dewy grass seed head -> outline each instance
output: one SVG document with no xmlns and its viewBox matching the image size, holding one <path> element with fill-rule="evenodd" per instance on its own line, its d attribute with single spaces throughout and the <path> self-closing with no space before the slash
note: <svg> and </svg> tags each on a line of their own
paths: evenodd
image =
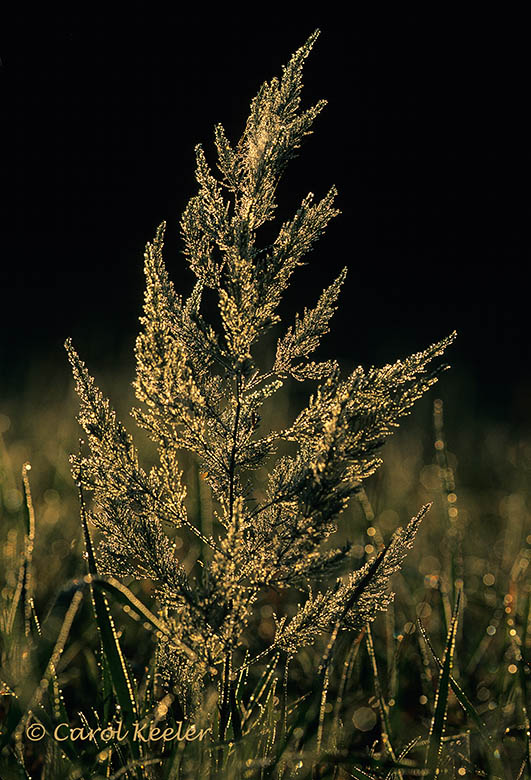
<svg viewBox="0 0 531 780">
<path fill-rule="evenodd" d="M 263 85 L 253 100 L 242 137 L 232 145 L 220 124 L 215 129 L 218 173 L 213 172 L 200 145 L 196 149 L 197 192 L 190 200 L 180 221 L 185 257 L 197 281 L 186 301 L 176 292 L 163 260 L 164 223 L 145 251 L 146 287 L 142 329 L 136 343 L 136 394 L 139 404 L 131 414 L 157 445 L 159 462 L 148 471 L 141 467 L 134 441 L 96 385 L 69 340 L 66 344 L 80 401 L 79 420 L 86 434 L 88 452 L 71 457 L 74 477 L 95 499 L 88 516 L 103 535 L 95 561 L 100 574 L 154 580 L 157 590 L 160 620 L 166 628 L 158 647 L 159 672 L 166 687 L 176 691 L 183 713 L 195 711 L 213 670 L 219 669 L 221 709 L 219 735 L 223 738 L 231 712 L 234 726 L 235 659 L 243 659 L 244 638 L 255 618 L 253 610 L 262 591 L 298 588 L 305 596 L 294 616 L 275 615 L 275 631 L 267 649 L 294 655 L 324 632 L 360 628 L 390 603 L 389 581 L 411 546 L 426 507 L 403 529 L 397 530 L 390 543 L 373 562 L 356 569 L 349 545 L 334 547 L 329 544 L 345 507 L 379 465 L 382 445 L 417 399 L 435 382 L 439 368 L 430 367 L 452 341 L 455 334 L 395 364 L 342 375 L 336 360 L 316 362 L 311 358 L 329 328 L 347 269 L 323 291 L 314 307 L 304 309 L 278 339 L 269 368 L 258 368 L 256 357 L 271 326 L 283 324 L 277 310 L 292 277 L 337 212 L 334 187 L 320 201 L 308 194 L 292 218 L 280 225 L 273 243 L 259 244 L 260 228 L 275 219 L 277 184 L 326 102 L 301 109 L 302 68 L 319 33 L 315 32 L 292 57 L 280 76 Z M 286 429 L 263 430 L 260 414 L 263 404 L 289 379 L 319 383 L 307 404 Z M 191 452 L 212 493 L 211 534 L 205 534 L 189 517 L 179 456 Z M 193 572 L 184 570 L 167 529 L 171 526 L 185 530 L 211 551 Z M 220 317 L 210 323 L 201 302 L 206 291 L 216 299 Z M 258 494 L 252 472 L 267 464 L 268 482 Z M 275 454 L 282 441 L 291 443 L 288 454 Z"/>
</svg>

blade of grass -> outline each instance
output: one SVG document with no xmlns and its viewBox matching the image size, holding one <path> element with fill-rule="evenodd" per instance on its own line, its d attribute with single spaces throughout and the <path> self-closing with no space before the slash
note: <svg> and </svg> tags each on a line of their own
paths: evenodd
<svg viewBox="0 0 531 780">
<path fill-rule="evenodd" d="M 23 604 L 24 624 L 24 632 L 27 637 L 32 633 L 32 628 L 38 638 L 42 636 L 40 625 L 34 604 L 33 571 L 32 562 L 36 531 L 35 514 L 29 478 L 29 473 L 32 465 L 28 462 L 24 462 L 22 469 L 22 482 L 24 495 L 25 541 L 21 600 Z M 62 692 L 59 683 L 55 667 L 51 663 L 50 667 L 49 696 L 51 704 L 52 716 L 54 724 L 65 723 L 69 724 L 70 720 L 66 709 Z M 78 754 L 72 741 L 69 738 L 61 741 L 61 748 L 73 761 Z"/>
<path fill-rule="evenodd" d="M 332 734 L 331 738 L 335 744 L 338 740 L 339 725 L 342 705 L 347 685 L 349 683 L 354 665 L 365 633 L 363 629 L 355 640 L 351 643 L 344 661 L 339 687 L 334 706 L 334 710 L 332 730 Z"/>
<path fill-rule="evenodd" d="M 25 544 L 23 566 L 24 573 L 21 598 L 23 606 L 24 622 L 24 631 L 26 636 L 30 635 L 33 610 L 33 591 L 32 560 L 35 536 L 35 515 L 29 481 L 28 473 L 32 466 L 27 461 L 22 468 L 22 479 L 24 495 L 25 499 L 23 503 L 25 521 L 26 525 L 25 532 Z"/>
<path fill-rule="evenodd" d="M 429 739 L 426 758 L 426 768 L 433 772 L 434 777 L 438 774 L 439 764 L 445 727 L 451 672 L 458 624 L 461 589 L 457 594 L 457 598 L 449 628 L 442 662 L 437 690 L 434 715 L 431 722 Z"/>
<path fill-rule="evenodd" d="M 396 630 L 396 613 L 395 604 L 393 601 L 389 606 L 385 614 L 386 640 L 388 679 L 387 694 L 388 700 L 392 698 L 396 701 L 399 681 L 398 678 L 398 664 L 402 643 L 395 639 L 398 632 Z"/>
<path fill-rule="evenodd" d="M 39 659 L 38 677 L 40 681 L 36 687 L 32 686 L 30 694 L 26 693 L 16 698 L 11 696 L 10 708 L 0 736 L 0 750 L 8 744 L 13 734 L 22 732 L 24 718 L 28 717 L 32 709 L 36 709 L 40 704 L 43 695 L 48 685 L 48 678 L 56 667 L 69 634 L 73 621 L 83 597 L 82 589 L 78 588 L 75 593 L 67 610 L 55 644 L 51 652 L 46 652 L 43 658 Z"/>
<path fill-rule="evenodd" d="M 357 780 L 378 780 L 372 775 L 370 775 L 362 770 L 354 767 L 350 767 L 349 772 L 350 775 Z"/>
<path fill-rule="evenodd" d="M 392 761 L 396 763 L 396 755 L 392 746 L 391 729 L 388 713 L 388 709 L 384 697 L 378 669 L 371 629 L 369 624 L 366 625 L 366 638 L 367 648 L 372 667 L 375 692 L 377 698 L 381 721 L 382 741 L 385 749 Z M 398 777 L 402 780 L 403 776 L 400 770 L 397 770 Z"/>
<path fill-rule="evenodd" d="M 234 683 L 230 683 L 229 697 L 231 720 L 234 738 L 237 743 L 242 739 L 242 723 L 240 711 L 237 703 Z"/>
<path fill-rule="evenodd" d="M 244 727 L 250 719 L 255 707 L 259 704 L 260 700 L 270 684 L 274 674 L 280 655 L 278 652 L 274 657 L 265 667 L 250 697 L 242 723 Z"/>
<path fill-rule="evenodd" d="M 111 576 L 92 576 L 91 583 L 94 588 L 103 592 L 106 591 L 116 597 L 119 602 L 132 608 L 135 612 L 152 625 L 155 629 L 168 638 L 171 643 L 188 657 L 192 661 L 198 661 L 198 657 L 196 653 L 189 648 L 185 643 L 173 636 L 164 623 L 157 617 L 127 587 Z"/>
<path fill-rule="evenodd" d="M 24 525 L 24 548 L 17 581 L 17 586 L 12 600 L 8 622 L 8 633 L 13 632 L 19 606 L 22 603 L 22 614 L 25 637 L 30 635 L 33 610 L 33 591 L 32 562 L 35 534 L 35 516 L 28 475 L 31 466 L 27 461 L 22 468 L 22 485 L 24 497 L 23 505 Z"/>
<path fill-rule="evenodd" d="M 329 676 L 330 664 L 327 664 L 324 672 L 319 711 L 319 716 L 317 736 L 316 752 L 318 757 L 321 751 L 322 741 L 324 730 L 324 723 L 326 708 L 326 700 L 329 683 Z M 339 627 L 337 624 L 333 631 L 327 647 L 327 655 L 331 654 L 338 635 Z"/>
<path fill-rule="evenodd" d="M 92 578 L 97 575 L 97 571 L 94 553 L 88 525 L 82 488 L 79 486 L 80 511 L 86 554 L 88 574 L 88 580 L 93 608 L 103 651 L 112 683 L 128 733 L 128 740 L 132 755 L 135 760 L 140 760 L 141 756 L 139 742 L 134 739 L 132 726 L 138 719 L 138 711 L 134 694 L 133 683 L 125 661 L 107 600 L 104 594 L 92 585 Z M 140 780 L 140 770 L 136 770 Z"/>
<path fill-rule="evenodd" d="M 478 733 L 486 748 L 488 759 L 494 762 L 493 767 L 497 772 L 492 777 L 504 777 L 503 767 L 495 745 L 486 725 L 468 697 L 451 674 L 450 677 L 450 684 L 457 699 L 465 712 L 475 723 L 478 729 Z M 441 672 L 443 665 L 436 653 L 423 625 L 419 618 L 418 623 L 421 634 Z"/>
<path fill-rule="evenodd" d="M 77 589 L 68 609 L 52 654 L 46 650 L 48 643 L 43 637 L 33 598 L 33 572 L 32 561 L 36 529 L 34 509 L 28 473 L 32 466 L 26 462 L 22 468 L 22 484 L 24 496 L 23 508 L 25 524 L 23 560 L 20 567 L 17 590 L 11 607 L 10 630 L 14 630 L 18 605 L 22 603 L 22 615 L 23 633 L 26 638 L 33 636 L 38 644 L 28 652 L 36 651 L 36 660 L 40 682 L 39 688 L 35 691 L 30 699 L 24 696 L 15 704 L 17 700 L 13 698 L 10 712 L 8 732 L 13 733 L 11 728 L 16 722 L 15 729 L 19 729 L 29 706 L 33 702 L 40 702 L 48 678 L 48 690 L 52 714 L 52 720 L 39 703 L 39 717 L 49 736 L 53 738 L 53 728 L 59 723 L 70 723 L 56 672 L 56 663 L 59 659 L 69 632 L 65 625 L 69 619 L 73 620 L 82 595 Z M 61 740 L 61 750 L 72 760 L 76 760 L 78 753 L 70 739 Z M 25 701 L 24 705 L 20 706 L 20 701 Z"/>
<path fill-rule="evenodd" d="M 461 597 L 461 589 L 459 589 L 449 629 L 440 672 L 435 703 L 435 711 L 431 723 L 425 765 L 435 779 L 439 771 L 439 762 L 441 755 L 447 712 L 448 697 L 450 686 L 450 680 L 459 616 L 459 609 Z"/>
</svg>

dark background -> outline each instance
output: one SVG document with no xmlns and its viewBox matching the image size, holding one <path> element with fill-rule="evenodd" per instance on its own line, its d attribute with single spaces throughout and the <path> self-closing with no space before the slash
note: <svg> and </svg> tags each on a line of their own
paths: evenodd
<svg viewBox="0 0 531 780">
<path fill-rule="evenodd" d="M 523 429 L 531 424 L 529 345 L 528 220 L 529 145 L 526 24 L 510 10 L 410 13 L 385 8 L 311 13 L 302 6 L 290 12 L 269 5 L 229 6 L 223 15 L 196 4 L 184 11 L 150 3 L 133 3 L 109 10 L 89 4 L 65 10 L 54 4 L 38 11 L 27 6 L 3 28 L 0 44 L 4 140 L 3 189 L 7 199 L 0 277 L 2 313 L 0 344 L 1 396 L 20 392 L 30 382 L 68 381 L 62 342 L 70 334 L 96 374 L 98 366 L 118 361 L 133 344 L 143 295 L 142 254 L 159 221 L 168 220 L 167 264 L 178 289 L 188 291 L 192 279 L 179 247 L 178 219 L 194 188 L 194 144 L 203 142 L 212 162 L 212 126 L 221 120 L 233 141 L 240 135 L 250 101 L 261 83 L 274 75 L 317 26 L 323 31 L 305 68 L 305 106 L 324 96 L 330 102 L 280 186 L 281 216 L 289 216 L 309 189 L 319 197 L 335 182 L 342 211 L 295 278 L 285 312 L 310 304 L 346 263 L 350 271 L 326 350 L 350 363 L 385 363 L 424 347 L 456 328 L 460 335 L 449 356 L 454 369 L 443 380 L 453 398 L 467 397 L 466 414 Z"/>
</svg>

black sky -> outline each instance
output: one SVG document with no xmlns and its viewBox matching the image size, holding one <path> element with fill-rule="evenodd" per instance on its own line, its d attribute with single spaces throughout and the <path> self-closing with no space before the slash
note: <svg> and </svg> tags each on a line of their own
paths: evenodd
<svg viewBox="0 0 531 780">
<path fill-rule="evenodd" d="M 194 189 L 194 145 L 201 140 L 210 154 L 213 125 L 220 120 L 234 139 L 241 131 L 250 100 L 263 80 L 272 77 L 317 26 L 322 32 L 305 70 L 305 106 L 323 96 L 330 102 L 298 157 L 288 168 L 279 195 L 287 217 L 309 189 L 321 197 L 332 183 L 338 186 L 341 212 L 297 276 L 287 308 L 310 304 L 346 263 L 350 271 L 328 349 L 352 363 L 388 363 L 456 329 L 460 334 L 450 356 L 458 383 L 464 376 L 480 409 L 515 426 L 531 423 L 529 343 L 529 124 L 527 119 L 529 59 L 524 20 L 508 10 L 449 13 L 441 7 L 419 15 L 374 4 L 374 9 L 307 13 L 302 5 L 288 17 L 270 6 L 227 6 L 226 13 L 213 15 L 199 3 L 185 11 L 151 3 L 133 3 L 109 10 L 89 4 L 72 8 L 20 9 L 15 20 L 3 26 L 0 44 L 4 140 L 3 188 L 8 200 L 0 275 L 2 314 L 0 345 L 4 391 L 15 392 L 34 361 L 63 365 L 62 343 L 69 334 L 91 360 L 110 359 L 133 340 L 142 299 L 142 252 L 160 220 L 168 220 L 167 263 L 178 288 L 188 290 L 192 278 L 179 251 L 178 218 Z"/>
</svg>

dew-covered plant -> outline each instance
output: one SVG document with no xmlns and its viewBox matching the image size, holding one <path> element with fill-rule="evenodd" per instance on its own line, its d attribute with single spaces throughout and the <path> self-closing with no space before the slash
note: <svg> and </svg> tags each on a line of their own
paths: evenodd
<svg viewBox="0 0 531 780">
<path fill-rule="evenodd" d="M 439 368 L 430 365 L 453 340 L 453 335 L 397 363 L 342 375 L 337 361 L 312 359 L 335 311 L 346 268 L 322 293 L 314 307 L 305 308 L 279 336 L 269 365 L 264 369 L 264 338 L 273 326 L 283 328 L 278 309 L 293 275 L 337 212 L 334 187 L 319 201 L 307 195 L 292 218 L 280 225 L 272 242 L 259 244 L 260 228 L 275 220 L 277 186 L 290 159 L 294 157 L 326 102 L 301 110 L 302 68 L 315 40 L 317 32 L 292 56 L 281 77 L 263 85 L 253 100 L 243 135 L 232 145 L 221 125 L 216 126 L 217 174 L 210 168 L 201 145 L 196 148 L 197 193 L 190 200 L 181 219 L 184 254 L 196 280 L 190 296 L 184 300 L 175 290 L 163 260 L 164 223 L 145 252 L 146 291 L 141 333 L 137 338 L 135 390 L 139 405 L 131 415 L 158 446 L 158 463 L 150 469 L 142 468 L 134 441 L 92 379 L 69 340 L 66 344 L 80 400 L 80 418 L 89 450 L 71 457 L 74 477 L 82 488 L 93 492 L 93 504 L 87 516 L 102 533 L 96 564 L 99 574 L 152 580 L 156 584 L 162 639 L 158 648 L 158 670 L 167 688 L 175 691 L 184 714 L 194 713 L 206 684 L 219 681 L 221 710 L 219 734 L 222 738 L 232 707 L 236 663 L 243 664 L 245 637 L 255 624 L 254 608 L 265 589 L 298 589 L 301 602 L 295 615 L 275 615 L 275 632 L 266 651 L 283 651 L 289 658 L 327 632 L 360 628 L 390 604 L 389 580 L 411 546 L 426 506 L 369 562 L 357 569 L 349 545 L 334 546 L 333 537 L 347 504 L 379 466 L 382 445 L 414 403 L 435 381 Z M 264 404 L 290 380 L 318 382 L 308 402 L 287 428 L 266 430 L 260 416 Z M 188 512 L 181 453 L 191 453 L 212 494 L 212 517 L 198 527 Z M 175 527 L 198 538 L 203 554 L 195 567 L 184 569 L 171 538 Z"/>
</svg>

